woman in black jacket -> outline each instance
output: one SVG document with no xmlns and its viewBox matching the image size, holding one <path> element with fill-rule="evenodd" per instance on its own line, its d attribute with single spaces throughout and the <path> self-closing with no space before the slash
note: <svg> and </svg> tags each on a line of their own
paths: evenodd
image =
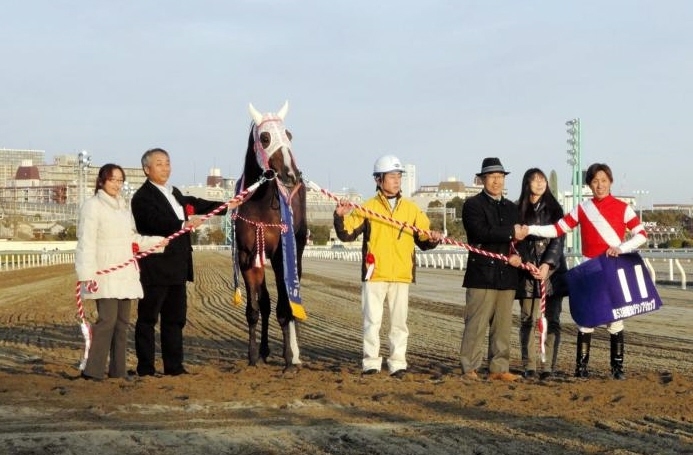
<svg viewBox="0 0 693 455">
<path fill-rule="evenodd" d="M 517 249 L 524 263 L 533 263 L 539 270 L 533 273 L 525 270 L 520 270 L 520 282 L 517 293 L 521 308 L 520 340 L 523 365 L 525 369 L 524 376 L 530 378 L 536 376 L 537 364 L 537 356 L 536 331 L 537 321 L 540 317 L 541 291 L 541 282 L 546 280 L 546 296 L 545 316 L 548 323 L 545 357 L 541 362 L 540 380 L 549 379 L 555 370 L 561 330 L 560 319 L 563 298 L 567 293 L 567 287 L 564 280 L 564 275 L 567 269 L 563 248 L 563 237 L 550 239 L 533 236 L 529 236 L 517 244 Z M 522 182 L 521 194 L 518 203 L 520 225 L 551 224 L 563 217 L 563 210 L 549 189 L 546 175 L 539 168 L 531 168 L 525 172 Z"/>
</svg>

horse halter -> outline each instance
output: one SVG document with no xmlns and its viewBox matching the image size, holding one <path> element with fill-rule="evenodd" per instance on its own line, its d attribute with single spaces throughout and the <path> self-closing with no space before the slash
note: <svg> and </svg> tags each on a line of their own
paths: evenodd
<svg viewBox="0 0 693 455">
<path fill-rule="evenodd" d="M 250 104 L 249 109 L 253 122 L 253 130 L 254 146 L 257 162 L 261 169 L 266 172 L 270 170 L 269 161 L 272 155 L 278 151 L 282 152 L 284 165 L 290 170 L 289 174 L 296 178 L 299 176 L 294 175 L 294 161 L 291 152 L 291 141 L 288 137 L 284 123 L 284 118 L 288 109 L 288 101 L 284 105 L 277 114 L 269 113 L 263 115 Z M 261 137 L 265 133 L 269 135 L 270 139 L 268 148 L 266 150 L 262 145 Z"/>
</svg>

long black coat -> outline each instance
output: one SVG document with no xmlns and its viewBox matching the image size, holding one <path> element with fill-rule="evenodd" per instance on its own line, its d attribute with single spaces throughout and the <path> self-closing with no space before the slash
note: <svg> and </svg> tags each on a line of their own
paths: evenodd
<svg viewBox="0 0 693 455">
<path fill-rule="evenodd" d="M 479 249 L 508 256 L 510 251 L 510 245 L 514 235 L 514 225 L 518 223 L 518 208 L 516 204 L 505 198 L 498 201 L 491 198 L 484 191 L 466 200 L 462 210 L 462 221 L 467 234 L 468 241 L 470 245 Z M 507 262 L 470 252 L 467 263 L 467 268 L 462 285 L 467 288 L 475 288 L 505 290 L 511 289 L 516 290 L 518 285 L 518 269 L 509 265 Z"/>
<path fill-rule="evenodd" d="M 178 285 L 183 284 L 187 281 L 193 281 L 193 268 L 191 238 L 188 231 L 175 239 L 170 241 L 163 253 L 152 254 L 139 260 L 140 272 L 140 280 L 143 285 Z M 183 222 L 179 219 L 168 200 L 156 186 L 148 180 L 134 193 L 131 203 L 131 207 L 137 230 L 141 235 L 155 235 L 167 237 L 181 229 Z M 190 196 L 183 196 L 175 186 L 172 192 L 177 201 L 184 207 L 188 204 L 195 208 L 195 214 L 203 215 L 213 210 L 223 203 L 210 201 Z M 185 213 L 185 221 L 189 215 Z"/>
<path fill-rule="evenodd" d="M 564 252 L 564 236 L 549 239 L 533 236 L 528 236 L 516 245 L 524 263 L 529 262 L 539 267 L 543 263 L 549 264 L 550 268 L 546 289 L 548 295 L 564 296 L 568 295 L 568 291 L 564 276 L 567 271 L 567 267 Z M 539 283 L 528 271 L 520 270 L 520 283 L 516 297 L 519 299 L 537 297 L 541 296 Z M 542 225 L 553 224 L 563 216 L 552 216 L 545 204 L 540 202 L 535 208 L 533 216 L 526 220 L 524 224 L 533 225 Z"/>
</svg>

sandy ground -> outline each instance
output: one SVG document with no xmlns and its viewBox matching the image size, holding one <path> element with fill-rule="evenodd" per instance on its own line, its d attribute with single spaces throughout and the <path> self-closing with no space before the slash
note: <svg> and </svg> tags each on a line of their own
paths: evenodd
<svg viewBox="0 0 693 455">
<path fill-rule="evenodd" d="M 359 453 L 390 454 L 580 454 L 584 453 L 657 454 L 693 453 L 693 291 L 659 287 L 666 306 L 659 311 L 630 319 L 626 324 L 626 381 L 613 381 L 608 376 L 608 336 L 603 329 L 596 331 L 591 364 L 595 376 L 588 380 L 572 379 L 576 330 L 566 309 L 560 364 L 565 373 L 550 381 L 523 380 L 512 384 L 488 381 L 470 383 L 461 381 L 458 354 L 462 328 L 463 291 L 460 271 L 419 270 L 419 283 L 411 288 L 409 374 L 401 381 L 386 375 L 360 376 L 360 309 L 357 264 L 312 260 L 305 264 L 302 296 L 310 318 L 300 326 L 303 367 L 296 376 L 283 376 L 278 326 L 273 318 L 270 329 L 272 354 L 267 364 L 251 368 L 246 365 L 247 333 L 243 308 L 231 305 L 230 259 L 227 253 L 196 253 L 196 283 L 189 286 L 189 318 L 185 331 L 186 363 L 191 375 L 110 380 L 97 383 L 76 379 L 83 342 L 75 316 L 74 275 L 71 265 L 0 273 L 0 454 L 336 454 Z M 519 346 L 513 345 L 512 370 L 520 371 Z M 93 303 L 88 301 L 89 319 L 94 320 Z M 134 350 L 129 351 L 129 364 L 135 366 Z M 517 323 L 512 338 L 517 340 Z"/>
</svg>

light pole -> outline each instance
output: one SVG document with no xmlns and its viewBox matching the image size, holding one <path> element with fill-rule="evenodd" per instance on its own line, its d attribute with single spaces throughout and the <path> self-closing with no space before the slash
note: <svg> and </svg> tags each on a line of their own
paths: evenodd
<svg viewBox="0 0 693 455">
<path fill-rule="evenodd" d="M 130 202 L 133 195 L 135 191 L 128 181 L 124 181 L 123 184 L 121 191 L 126 202 L 129 207 L 130 203 Z"/>
<path fill-rule="evenodd" d="M 581 158 L 581 127 L 579 118 L 575 118 L 567 121 L 565 123 L 569 137 L 567 141 L 569 147 L 567 151 L 569 157 L 567 161 L 572 167 L 572 210 L 582 201 L 582 191 L 583 185 L 582 181 Z M 574 254 L 579 254 L 581 250 L 579 228 L 572 232 L 572 248 Z"/>
<path fill-rule="evenodd" d="M 443 201 L 443 235 L 447 238 L 447 222 L 446 224 L 447 216 L 447 202 L 450 197 L 452 193 L 450 190 L 439 190 L 437 196 L 441 198 Z"/>
<path fill-rule="evenodd" d="M 77 206 L 79 208 L 86 197 L 87 177 L 87 170 L 91 163 L 91 158 L 88 153 L 89 152 L 83 150 L 78 153 L 78 162 L 77 162 L 79 174 L 79 180 L 78 184 L 79 186 Z"/>
<path fill-rule="evenodd" d="M 642 215 L 643 205 L 642 201 L 639 200 L 638 196 L 641 195 L 643 196 L 643 201 L 645 196 L 645 195 L 649 194 L 649 190 L 634 190 L 633 192 L 636 196 L 636 203 L 639 207 L 639 218 L 642 223 Z"/>
</svg>

